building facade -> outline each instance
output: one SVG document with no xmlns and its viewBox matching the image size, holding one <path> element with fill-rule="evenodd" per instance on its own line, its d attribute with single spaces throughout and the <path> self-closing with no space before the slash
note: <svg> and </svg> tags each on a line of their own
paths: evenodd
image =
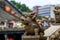
<svg viewBox="0 0 60 40">
<path fill-rule="evenodd" d="M 50 19 L 51 18 L 55 18 L 55 15 L 53 11 L 54 9 L 54 5 L 46 5 L 41 7 L 40 6 L 38 13 L 39 16 L 42 16 L 46 17 Z"/>
<path fill-rule="evenodd" d="M 34 6 L 33 8 L 33 12 L 34 12 L 38 13 L 39 9 L 41 6 Z"/>
</svg>

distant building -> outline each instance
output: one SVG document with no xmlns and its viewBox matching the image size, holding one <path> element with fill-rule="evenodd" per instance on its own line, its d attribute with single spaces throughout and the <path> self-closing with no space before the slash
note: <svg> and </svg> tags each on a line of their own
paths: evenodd
<svg viewBox="0 0 60 40">
<path fill-rule="evenodd" d="M 55 18 L 55 15 L 53 11 L 55 7 L 54 5 L 46 5 L 41 7 L 40 6 L 38 13 L 39 16 L 43 16 L 49 18 L 50 19 L 51 18 Z"/>
<path fill-rule="evenodd" d="M 39 9 L 41 6 L 34 6 L 33 8 L 33 12 L 34 12 L 38 13 Z"/>
</svg>

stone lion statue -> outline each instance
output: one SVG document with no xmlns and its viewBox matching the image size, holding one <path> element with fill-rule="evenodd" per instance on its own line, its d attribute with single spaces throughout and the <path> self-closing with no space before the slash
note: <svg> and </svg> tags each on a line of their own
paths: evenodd
<svg viewBox="0 0 60 40">
<path fill-rule="evenodd" d="M 38 34 L 40 34 L 40 32 L 44 34 L 44 30 L 42 29 L 36 21 L 35 19 L 36 19 L 37 14 L 36 13 L 32 13 L 28 15 L 26 14 L 22 15 L 20 18 L 20 19 L 25 26 L 25 30 L 27 35 L 35 35 L 35 33 L 34 29 L 37 28 L 38 30 Z"/>
</svg>

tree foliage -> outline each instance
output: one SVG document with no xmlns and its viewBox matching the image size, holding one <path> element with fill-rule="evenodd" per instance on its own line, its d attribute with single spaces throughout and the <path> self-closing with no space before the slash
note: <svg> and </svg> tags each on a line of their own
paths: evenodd
<svg viewBox="0 0 60 40">
<path fill-rule="evenodd" d="M 31 10 L 24 4 L 23 4 L 13 1 L 10 2 L 17 8 L 23 11 L 24 12 L 31 12 Z"/>
<path fill-rule="evenodd" d="M 37 18 L 42 19 L 42 17 L 37 15 Z"/>
</svg>

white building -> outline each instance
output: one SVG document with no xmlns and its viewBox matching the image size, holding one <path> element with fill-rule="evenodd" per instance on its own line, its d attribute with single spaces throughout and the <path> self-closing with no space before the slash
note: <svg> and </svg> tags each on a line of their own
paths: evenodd
<svg viewBox="0 0 60 40">
<path fill-rule="evenodd" d="M 46 5 L 41 7 L 40 6 L 38 14 L 39 16 L 43 16 L 49 18 L 55 18 L 55 15 L 53 11 L 54 11 L 55 5 Z"/>
</svg>

